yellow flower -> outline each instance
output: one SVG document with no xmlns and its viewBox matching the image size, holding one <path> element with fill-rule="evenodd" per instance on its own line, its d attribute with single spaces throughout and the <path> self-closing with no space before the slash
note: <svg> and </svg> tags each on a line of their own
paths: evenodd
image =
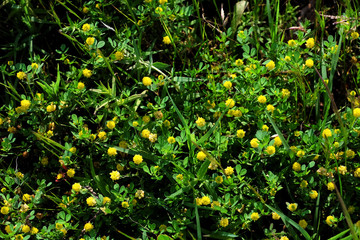
<svg viewBox="0 0 360 240">
<path fill-rule="evenodd" d="M 104 197 L 103 200 L 103 205 L 108 204 L 106 203 L 111 203 L 111 199 L 108 197 Z"/>
<path fill-rule="evenodd" d="M 81 90 L 85 88 L 85 84 L 82 82 L 78 82 L 77 87 L 77 89 Z"/>
<path fill-rule="evenodd" d="M 157 138 L 157 134 L 150 133 L 149 136 L 149 141 L 153 143 L 156 142 Z"/>
<path fill-rule="evenodd" d="M 251 147 L 256 148 L 259 146 L 259 140 L 257 138 L 253 138 L 250 142 Z"/>
<path fill-rule="evenodd" d="M 309 38 L 306 42 L 306 47 L 309 48 L 313 48 L 315 44 L 314 38 Z"/>
<path fill-rule="evenodd" d="M 290 91 L 287 89 L 282 89 L 282 98 L 285 98 L 290 96 Z"/>
<path fill-rule="evenodd" d="M 182 174 L 178 174 L 177 176 L 176 174 L 176 179 L 182 181 L 183 179 L 183 175 Z"/>
<path fill-rule="evenodd" d="M 89 223 L 86 223 L 84 226 L 84 230 L 87 232 L 91 231 L 94 227 L 93 224 Z"/>
<path fill-rule="evenodd" d="M 223 84 L 223 85 L 225 88 L 229 89 L 233 86 L 232 85 L 231 81 L 225 81 Z"/>
<path fill-rule="evenodd" d="M 71 168 L 67 170 L 67 174 L 70 178 L 74 177 L 75 173 L 75 170 L 72 168 Z"/>
<path fill-rule="evenodd" d="M 106 132 L 102 131 L 98 133 L 98 136 L 100 140 L 105 140 L 106 138 Z"/>
<path fill-rule="evenodd" d="M 22 198 L 24 202 L 28 202 L 31 201 L 31 196 L 28 194 L 24 194 Z"/>
<path fill-rule="evenodd" d="M 23 240 L 23 238 L 22 234 L 19 234 L 15 235 L 15 240 Z"/>
<path fill-rule="evenodd" d="M 267 111 L 272 112 L 276 109 L 275 108 L 273 105 L 269 104 L 268 106 L 267 104 Z"/>
<path fill-rule="evenodd" d="M 86 78 L 90 78 L 92 75 L 92 71 L 86 68 L 82 71 L 82 73 Z"/>
<path fill-rule="evenodd" d="M 302 180 L 302 182 L 300 184 L 300 188 L 306 188 L 308 186 L 308 182 L 306 180 Z"/>
<path fill-rule="evenodd" d="M 315 190 L 311 190 L 309 194 L 309 195 L 312 199 L 316 199 L 318 195 L 317 191 Z"/>
<path fill-rule="evenodd" d="M 151 120 L 150 116 L 146 115 L 142 117 L 142 121 L 145 123 L 149 123 Z"/>
<path fill-rule="evenodd" d="M 285 236 L 283 236 L 279 239 L 282 240 L 289 240 L 289 238 Z"/>
<path fill-rule="evenodd" d="M 9 233 L 7 234 L 12 233 L 12 231 L 10 227 L 10 225 L 6 225 L 5 229 L 6 233 Z"/>
<path fill-rule="evenodd" d="M 291 40 L 288 41 L 288 45 L 291 47 L 297 46 L 296 45 L 296 41 L 291 39 Z"/>
<path fill-rule="evenodd" d="M 22 71 L 21 71 L 17 73 L 17 78 L 21 80 L 28 78 L 27 77 L 26 73 L 25 73 Z"/>
<path fill-rule="evenodd" d="M 161 7 L 157 7 L 155 10 L 155 13 L 161 14 L 159 13 L 163 12 L 163 9 Z"/>
<path fill-rule="evenodd" d="M 36 63 L 32 63 L 31 65 L 32 69 L 37 69 L 38 68 L 38 64 Z"/>
<path fill-rule="evenodd" d="M 172 136 L 171 136 L 167 139 L 168 143 L 172 144 L 176 142 L 175 138 Z"/>
<path fill-rule="evenodd" d="M 215 178 L 215 182 L 219 184 L 221 184 L 223 181 L 223 177 L 222 176 L 218 176 Z"/>
<path fill-rule="evenodd" d="M 196 122 L 197 126 L 201 128 L 201 127 L 205 126 L 206 123 L 204 118 L 200 117 L 199 117 Z"/>
<path fill-rule="evenodd" d="M 113 120 L 109 121 L 108 121 L 106 126 L 111 130 L 115 128 L 116 124 L 115 125 L 115 121 L 111 121 Z"/>
<path fill-rule="evenodd" d="M 292 169 L 297 172 L 301 170 L 301 166 L 298 162 L 294 162 L 296 163 L 293 163 Z"/>
<path fill-rule="evenodd" d="M 21 107 L 25 110 L 29 109 L 31 104 L 32 103 L 28 100 L 22 100 L 20 103 Z"/>
<path fill-rule="evenodd" d="M 34 235 L 38 233 L 39 231 L 36 227 L 32 227 L 30 231 L 30 234 Z"/>
<path fill-rule="evenodd" d="M 167 44 L 171 44 L 171 40 L 169 36 L 165 36 L 164 38 L 163 36 L 163 43 L 169 45 Z M 168 1 L 166 0 L 158 0 L 161 1 Z"/>
<path fill-rule="evenodd" d="M 152 81 L 150 77 L 143 77 L 142 82 L 145 86 L 150 86 L 152 83 Z"/>
<path fill-rule="evenodd" d="M 266 68 L 270 71 L 274 69 L 275 68 L 275 64 L 274 61 L 271 60 L 271 61 L 266 64 Z"/>
<path fill-rule="evenodd" d="M 220 222 L 219 223 L 221 227 L 225 227 L 229 225 L 229 221 L 228 218 L 221 218 Z"/>
<path fill-rule="evenodd" d="M 86 40 L 86 44 L 90 46 L 90 45 L 94 44 L 95 40 L 96 39 L 92 37 L 88 37 Z"/>
<path fill-rule="evenodd" d="M 259 96 L 257 100 L 258 100 L 258 102 L 263 104 L 266 103 L 266 99 L 267 100 L 265 96 L 261 95 L 262 96 Z"/>
<path fill-rule="evenodd" d="M 351 36 L 353 39 L 358 39 L 359 37 L 359 33 L 357 32 L 353 32 L 352 31 Z"/>
<path fill-rule="evenodd" d="M 292 203 L 288 205 L 288 209 L 292 212 L 294 212 L 297 208 L 298 205 L 296 203 Z"/>
<path fill-rule="evenodd" d="M 200 151 L 199 153 L 198 151 L 197 158 L 198 160 L 202 161 L 206 158 L 206 154 L 204 152 Z"/>
<path fill-rule="evenodd" d="M 72 147 L 68 150 L 73 154 L 75 154 L 77 149 L 75 148 L 77 147 Z"/>
<path fill-rule="evenodd" d="M 135 194 L 135 198 L 142 199 L 140 198 L 144 198 L 144 191 L 139 189 L 140 190 L 137 190 Z"/>
<path fill-rule="evenodd" d="M 27 225 L 23 225 L 22 228 L 22 232 L 26 233 L 30 232 L 30 227 Z"/>
<path fill-rule="evenodd" d="M 272 212 L 272 219 L 277 220 L 279 220 L 281 218 L 280 215 L 275 212 Z"/>
<path fill-rule="evenodd" d="M 274 146 L 268 146 L 265 151 L 268 155 L 273 155 L 275 152 L 276 151 Z"/>
<path fill-rule="evenodd" d="M 291 60 L 290 56 L 285 56 L 284 60 L 287 62 L 290 62 Z"/>
<path fill-rule="evenodd" d="M 75 183 L 72 185 L 72 189 L 76 192 L 79 192 L 81 190 L 81 186 L 80 183 Z"/>
<path fill-rule="evenodd" d="M 279 136 L 278 136 L 274 138 L 274 142 L 275 146 L 279 147 L 280 146 L 282 145 L 282 142 Z"/>
<path fill-rule="evenodd" d="M 307 59 L 305 63 L 306 66 L 310 68 L 313 67 L 314 63 L 312 59 Z"/>
<path fill-rule="evenodd" d="M 328 190 L 333 191 L 335 188 L 335 184 L 332 182 L 328 182 L 327 185 Z"/>
<path fill-rule="evenodd" d="M 86 13 L 85 14 L 89 12 L 89 8 L 87 7 L 83 7 L 82 11 L 84 12 L 82 13 Z"/>
<path fill-rule="evenodd" d="M 243 60 L 239 59 L 238 58 L 235 62 L 235 65 L 238 66 L 242 66 L 243 64 Z"/>
<path fill-rule="evenodd" d="M 56 229 L 59 230 L 63 228 L 63 224 L 57 223 L 56 224 Z"/>
<path fill-rule="evenodd" d="M 90 30 L 90 24 L 86 23 L 84 24 L 83 24 L 82 29 L 84 32 L 85 30 L 85 32 Z"/>
<path fill-rule="evenodd" d="M 323 130 L 322 135 L 323 138 L 328 138 L 332 136 L 332 133 L 330 129 L 327 128 Z"/>
<path fill-rule="evenodd" d="M 119 61 L 121 61 L 124 57 L 124 53 L 120 51 L 116 51 L 115 54 L 115 59 Z"/>
<path fill-rule="evenodd" d="M 237 109 L 239 110 L 232 110 L 233 112 L 232 116 L 233 115 L 235 117 L 241 117 L 242 115 L 242 114 L 241 110 Z"/>
<path fill-rule="evenodd" d="M 86 201 L 89 207 L 90 206 L 95 206 L 96 205 L 96 201 L 94 197 L 88 197 L 86 200 Z"/>
<path fill-rule="evenodd" d="M 306 153 L 302 150 L 297 151 L 297 154 L 296 155 L 300 158 L 302 158 L 305 154 Z"/>
<path fill-rule="evenodd" d="M 307 224 L 306 220 L 303 219 L 299 221 L 299 225 L 304 229 L 307 227 L 308 223 Z"/>
<path fill-rule="evenodd" d="M 360 108 L 355 108 L 353 111 L 353 116 L 356 118 L 360 117 Z"/>
<path fill-rule="evenodd" d="M 123 201 L 121 204 L 122 207 L 124 208 L 128 208 L 129 207 L 129 203 L 127 201 Z"/>
<path fill-rule="evenodd" d="M 342 165 L 340 165 L 338 169 L 338 172 L 343 175 L 345 175 L 345 174 L 347 171 L 347 167 Z"/>
<path fill-rule="evenodd" d="M 123 171 L 124 169 L 124 168 L 121 164 L 117 164 L 116 167 L 117 170 L 119 171 Z"/>
<path fill-rule="evenodd" d="M 141 163 L 142 163 L 143 159 L 141 155 L 136 154 L 133 158 L 133 162 L 138 165 Z"/>
<path fill-rule="evenodd" d="M 202 199 L 202 205 L 209 205 L 211 202 L 210 198 L 207 196 L 203 196 Z"/>
<path fill-rule="evenodd" d="M 120 172 L 116 171 L 112 171 L 110 174 L 110 178 L 114 181 L 121 179 L 120 178 Z"/>
<path fill-rule="evenodd" d="M 113 156 L 117 155 L 117 150 L 115 148 L 111 147 L 108 149 L 108 154 L 109 156 Z"/>
<path fill-rule="evenodd" d="M 353 159 L 355 156 L 355 152 L 353 150 L 349 149 L 346 151 L 346 157 L 350 159 Z"/>
<path fill-rule="evenodd" d="M 255 212 L 254 211 L 251 215 L 251 219 L 254 221 L 256 221 L 260 218 L 259 213 Z"/>
<path fill-rule="evenodd" d="M 360 168 L 356 168 L 356 170 L 354 172 L 354 177 L 360 177 Z"/>
<path fill-rule="evenodd" d="M 246 132 L 244 130 L 240 129 L 236 131 L 238 132 L 236 134 L 238 138 L 244 138 Z"/>
<path fill-rule="evenodd" d="M 167 3 L 169 1 L 167 0 L 159 0 L 159 3 L 162 4 Z"/>
<path fill-rule="evenodd" d="M 7 206 L 3 206 L 0 211 L 1 211 L 1 212 L 3 215 L 7 215 L 9 212 L 9 208 Z"/>
<path fill-rule="evenodd" d="M 235 105 L 235 101 L 232 99 L 228 99 L 227 101 L 226 99 L 225 105 L 230 108 L 233 108 Z"/>
<path fill-rule="evenodd" d="M 142 129 L 141 136 L 144 138 L 149 138 L 150 132 L 148 129 L 144 129 L 143 131 Z"/>
<path fill-rule="evenodd" d="M 137 121 L 133 121 L 133 123 L 132 123 L 134 127 L 135 127 L 139 126 L 139 123 Z"/>
<path fill-rule="evenodd" d="M 233 174 L 234 173 L 234 169 L 232 167 L 228 166 L 224 171 L 225 175 L 229 176 Z"/>
<path fill-rule="evenodd" d="M 270 128 L 266 125 L 263 125 L 262 128 L 262 130 L 267 132 L 269 129 Z"/>
<path fill-rule="evenodd" d="M 326 221 L 326 223 L 330 226 L 334 225 L 336 222 L 337 221 L 335 217 L 333 216 L 327 216 Z"/>
</svg>

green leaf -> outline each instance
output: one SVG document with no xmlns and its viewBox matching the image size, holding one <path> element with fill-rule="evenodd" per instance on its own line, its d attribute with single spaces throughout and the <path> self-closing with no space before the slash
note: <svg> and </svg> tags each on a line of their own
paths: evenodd
<svg viewBox="0 0 360 240">
<path fill-rule="evenodd" d="M 99 41 L 97 45 L 98 50 L 99 49 L 103 47 L 104 45 L 105 47 L 105 42 L 103 41 Z"/>
<path fill-rule="evenodd" d="M 174 238 L 169 237 L 169 236 L 164 234 L 160 234 L 157 238 L 157 240 L 171 240 Z"/>
<path fill-rule="evenodd" d="M 201 166 L 197 173 L 198 178 L 201 180 L 202 180 L 206 173 L 208 169 L 208 167 L 210 163 L 209 159 L 208 161 L 207 159 Z"/>
</svg>

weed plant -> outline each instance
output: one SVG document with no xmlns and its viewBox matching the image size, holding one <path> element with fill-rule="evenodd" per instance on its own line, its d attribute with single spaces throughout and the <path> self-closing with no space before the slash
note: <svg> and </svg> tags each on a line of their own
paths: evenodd
<svg viewBox="0 0 360 240">
<path fill-rule="evenodd" d="M 34 239 L 199 239 L 359 239 L 360 217 L 360 185 L 359 140 L 360 132 L 359 63 L 358 2 L 341 1 L 335 6 L 325 6 L 318 0 L 309 8 L 288 1 L 270 0 L 233 1 L 133 0 L 42 1 L 6 0 L 0 6 L 1 55 L 0 158 L 0 238 L 21 240 Z M 311 18 L 299 18 L 300 12 L 310 12 Z"/>
</svg>

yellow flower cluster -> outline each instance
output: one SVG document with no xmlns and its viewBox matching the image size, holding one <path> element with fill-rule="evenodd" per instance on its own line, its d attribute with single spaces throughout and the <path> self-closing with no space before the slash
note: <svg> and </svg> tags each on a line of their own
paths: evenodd
<svg viewBox="0 0 360 240">
<path fill-rule="evenodd" d="M 196 122 L 197 126 L 201 128 L 202 127 L 204 127 L 206 123 L 204 118 L 200 117 L 196 120 Z"/>
<path fill-rule="evenodd" d="M 271 60 L 271 61 L 266 64 L 266 68 L 270 71 L 274 69 L 275 68 L 275 64 L 274 61 Z"/>
<path fill-rule="evenodd" d="M 142 82 L 145 86 L 150 86 L 152 83 L 152 81 L 150 77 L 143 77 Z"/>
<path fill-rule="evenodd" d="M 199 153 L 198 151 L 197 158 L 198 160 L 202 161 L 206 158 L 206 154 L 202 151 L 200 151 Z"/>
<path fill-rule="evenodd" d="M 110 178 L 114 181 L 121 179 L 120 178 L 120 172 L 118 171 L 112 171 L 110 174 Z"/>
<path fill-rule="evenodd" d="M 143 159 L 141 155 L 137 154 L 135 156 L 134 154 L 133 161 L 134 163 L 138 165 L 141 163 L 142 163 Z"/>
</svg>

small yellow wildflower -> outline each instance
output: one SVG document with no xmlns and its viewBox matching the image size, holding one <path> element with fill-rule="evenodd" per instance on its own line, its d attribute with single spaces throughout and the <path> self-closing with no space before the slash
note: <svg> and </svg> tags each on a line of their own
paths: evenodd
<svg viewBox="0 0 360 240">
<path fill-rule="evenodd" d="M 265 151 L 268 155 L 273 155 L 276 151 L 275 147 L 273 146 L 268 146 Z"/>
<path fill-rule="evenodd" d="M 267 100 L 265 96 L 261 95 L 258 97 L 258 102 L 263 104 L 266 103 Z"/>
<path fill-rule="evenodd" d="M 294 162 L 296 163 L 293 163 L 292 169 L 297 172 L 301 170 L 301 166 L 298 162 Z"/>
<path fill-rule="evenodd" d="M 202 127 L 204 127 L 206 123 L 204 118 L 200 117 L 196 120 L 196 122 L 197 126 L 201 128 Z"/>
<path fill-rule="evenodd" d="M 356 170 L 354 172 L 354 177 L 360 177 L 360 168 L 356 168 Z"/>
<path fill-rule="evenodd" d="M 168 45 L 171 44 L 171 40 L 169 36 L 165 36 L 164 38 L 163 36 L 163 43 Z M 165 1 L 163 0 L 158 0 L 161 1 Z"/>
<path fill-rule="evenodd" d="M 90 30 L 90 24 L 86 23 L 84 24 L 83 24 L 82 29 L 84 32 L 85 30 L 85 32 Z"/>
<path fill-rule="evenodd" d="M 329 191 L 333 191 L 335 188 L 335 184 L 332 182 L 328 182 L 327 184 L 327 188 Z"/>
<path fill-rule="evenodd" d="M 306 153 L 302 150 L 297 151 L 297 155 L 296 153 L 297 157 L 302 158 L 305 154 Z"/>
<path fill-rule="evenodd" d="M 137 190 L 135 194 L 135 197 L 139 199 L 145 198 L 144 197 L 144 191 L 142 190 Z"/>
<path fill-rule="evenodd" d="M 305 62 L 305 65 L 310 68 L 313 67 L 314 63 L 315 62 L 311 59 L 307 59 Z"/>
<path fill-rule="evenodd" d="M 291 61 L 291 57 L 289 56 L 285 56 L 284 60 L 287 62 L 290 62 Z"/>
<path fill-rule="evenodd" d="M 108 197 L 104 197 L 103 199 L 103 203 L 102 204 L 104 205 L 108 203 L 111 203 L 111 199 Z"/>
<path fill-rule="evenodd" d="M 337 221 L 335 217 L 333 216 L 327 216 L 326 221 L 326 223 L 330 226 L 334 225 L 335 223 L 336 225 L 336 221 Z"/>
<path fill-rule="evenodd" d="M 128 208 L 129 207 L 129 203 L 127 201 L 123 201 L 121 204 L 122 207 L 124 208 Z"/>
<path fill-rule="evenodd" d="M 285 236 L 283 236 L 279 239 L 282 240 L 289 240 L 289 238 Z"/>
<path fill-rule="evenodd" d="M 110 174 L 110 178 L 114 181 L 121 179 L 120 178 L 120 172 L 118 171 L 112 171 Z"/>
<path fill-rule="evenodd" d="M 124 57 L 124 53 L 120 51 L 116 51 L 115 54 L 115 59 L 119 61 L 121 61 Z"/>
<path fill-rule="evenodd" d="M 210 198 L 207 196 L 203 196 L 202 199 L 202 205 L 209 205 L 211 202 Z"/>
<path fill-rule="evenodd" d="M 315 190 L 311 190 L 309 194 L 309 195 L 312 199 L 316 199 L 318 195 L 317 191 Z"/>
<path fill-rule="evenodd" d="M 31 65 L 32 69 L 37 69 L 38 68 L 38 64 L 36 63 L 32 63 Z"/>
<path fill-rule="evenodd" d="M 201 151 L 197 153 L 197 159 L 201 161 L 202 161 L 206 158 L 206 154 L 202 151 Z"/>
<path fill-rule="evenodd" d="M 294 212 L 297 208 L 298 205 L 296 203 L 292 203 L 288 205 L 288 209 L 292 212 Z"/>
<path fill-rule="evenodd" d="M 215 182 L 219 184 L 221 184 L 223 181 L 223 177 L 222 176 L 218 176 L 215 178 Z"/>
<path fill-rule="evenodd" d="M 115 121 L 111 121 L 113 120 L 109 121 L 108 121 L 106 126 L 111 130 L 115 128 L 116 124 Z"/>
<path fill-rule="evenodd" d="M 263 125 L 262 128 L 262 130 L 267 132 L 269 129 L 270 128 L 266 125 Z"/>
<path fill-rule="evenodd" d="M 26 73 L 25 73 L 22 71 L 21 71 L 17 73 L 17 78 L 21 80 L 28 78 L 27 77 Z"/>
<path fill-rule="evenodd" d="M 274 142 L 275 146 L 279 147 L 280 146 L 282 145 L 282 142 L 279 136 L 278 136 L 274 138 Z"/>
<path fill-rule="evenodd" d="M 80 183 L 75 183 L 72 185 L 72 189 L 76 192 L 79 192 L 81 190 L 81 186 Z"/>
<path fill-rule="evenodd" d="M 35 227 L 31 227 L 30 234 L 35 235 L 40 231 Z"/>
<path fill-rule="evenodd" d="M 302 180 L 302 182 L 300 184 L 300 188 L 306 188 L 308 186 L 308 182 L 306 180 Z"/>
<path fill-rule="evenodd" d="M 171 136 L 167 139 L 168 143 L 172 144 L 176 142 L 175 138 L 172 136 Z"/>
<path fill-rule="evenodd" d="M 23 225 L 22 228 L 22 232 L 26 233 L 30 232 L 30 226 L 26 225 Z"/>
<path fill-rule="evenodd" d="M 299 225 L 304 229 L 307 227 L 308 223 L 307 224 L 306 220 L 303 219 L 299 221 Z"/>
<path fill-rule="evenodd" d="M 238 132 L 236 134 L 238 138 L 244 138 L 246 132 L 244 130 L 240 129 L 236 131 Z"/>
<path fill-rule="evenodd" d="M 177 176 L 176 174 L 176 179 L 182 181 L 183 179 L 183 175 L 182 174 L 178 174 Z"/>
<path fill-rule="evenodd" d="M 107 150 L 109 151 L 107 152 L 110 157 L 118 155 L 117 154 L 117 150 L 115 148 L 111 147 Z"/>
<path fill-rule="evenodd" d="M 250 142 L 251 147 L 256 148 L 259 146 L 259 140 L 257 138 L 253 138 Z"/>
<path fill-rule="evenodd" d="M 290 96 L 290 91 L 287 89 L 282 89 L 282 98 L 286 98 Z"/>
<path fill-rule="evenodd" d="M 95 206 L 96 205 L 96 201 L 94 197 L 88 197 L 86 200 L 86 201 L 89 207 L 90 206 Z"/>
<path fill-rule="evenodd" d="M 84 230 L 87 232 L 91 231 L 94 227 L 93 224 L 89 223 L 86 223 L 84 226 Z"/>
<path fill-rule="evenodd" d="M 143 131 L 142 129 L 141 136 L 144 138 L 149 138 L 150 134 L 150 131 L 148 129 L 144 129 Z"/>
<path fill-rule="evenodd" d="M 330 129 L 327 128 L 323 130 L 322 135 L 323 138 L 328 138 L 332 136 L 332 133 Z"/>
<path fill-rule="evenodd" d="M 354 40 L 359 38 L 359 33 L 357 32 L 352 32 L 351 35 L 352 39 L 354 39 Z"/>
<path fill-rule="evenodd" d="M 340 165 L 338 169 L 338 172 L 343 175 L 345 175 L 345 174 L 347 171 L 347 167 L 342 165 Z"/>
<path fill-rule="evenodd" d="M 223 84 L 223 85 L 225 88 L 229 89 L 233 86 L 232 85 L 231 81 L 225 81 Z"/>
<path fill-rule="evenodd" d="M 229 219 L 227 218 L 221 218 L 220 223 L 219 221 L 219 225 L 222 227 L 225 227 L 229 225 Z"/>
<path fill-rule="evenodd" d="M 159 2 L 161 5 L 167 3 L 169 1 L 167 0 L 159 0 Z"/>
<path fill-rule="evenodd" d="M 106 138 L 106 132 L 102 131 L 101 130 L 98 134 L 99 139 L 101 140 L 105 140 Z"/>
<path fill-rule="evenodd" d="M 266 64 L 266 68 L 270 71 L 274 69 L 275 68 L 275 64 L 274 61 L 271 60 L 271 61 Z"/>
<path fill-rule="evenodd" d="M 82 70 L 82 74 L 87 78 L 90 78 L 92 75 L 92 71 L 86 68 Z"/>
<path fill-rule="evenodd" d="M 67 170 L 67 176 L 71 178 L 74 177 L 75 173 L 75 170 L 72 168 L 71 168 Z"/>
<path fill-rule="evenodd" d="M 356 118 L 360 117 L 360 108 L 355 108 L 353 111 L 353 116 Z"/>
<path fill-rule="evenodd" d="M 291 47 L 297 46 L 296 45 L 296 41 L 292 39 L 288 41 L 288 45 Z"/>
<path fill-rule="evenodd" d="M 145 86 L 150 86 L 152 83 L 152 81 L 150 77 L 143 77 L 142 82 Z"/>
<path fill-rule="evenodd" d="M 309 48 L 313 48 L 315 44 L 314 38 L 309 38 L 306 42 L 306 47 Z"/>
<path fill-rule="evenodd" d="M 243 60 L 239 59 L 238 58 L 235 62 L 235 65 L 238 66 L 242 66 L 244 64 Z"/>
<path fill-rule="evenodd" d="M 10 209 L 8 208 L 10 207 L 4 206 L 0 208 L 2 209 L 0 210 L 1 214 L 6 215 L 8 214 Z"/>
<path fill-rule="evenodd" d="M 266 107 L 267 111 L 272 112 L 276 109 L 275 108 L 273 105 L 272 106 L 271 104 L 267 105 L 267 109 Z"/>
<path fill-rule="evenodd" d="M 277 220 L 279 220 L 281 218 L 280 215 L 275 212 L 272 212 L 272 219 Z"/>
<path fill-rule="evenodd" d="M 256 221 L 260 218 L 259 213 L 255 212 L 254 211 L 251 215 L 251 219 L 254 221 Z"/>
<path fill-rule="evenodd" d="M 143 159 L 141 155 L 137 154 L 133 157 L 133 162 L 138 165 L 141 163 L 142 163 Z"/>
<path fill-rule="evenodd" d="M 94 44 L 95 40 L 96 39 L 92 37 L 88 37 L 86 40 L 86 44 L 89 45 L 89 46 Z"/>
<path fill-rule="evenodd" d="M 232 167 L 228 166 L 224 171 L 225 175 L 229 176 L 233 174 L 234 173 L 234 169 Z"/>
<path fill-rule="evenodd" d="M 24 202 L 28 202 L 31 201 L 31 196 L 28 194 L 24 194 L 22 198 Z"/>
<path fill-rule="evenodd" d="M 225 103 L 226 106 L 230 108 L 233 108 L 235 105 L 235 101 L 232 99 L 227 99 Z"/>
</svg>

